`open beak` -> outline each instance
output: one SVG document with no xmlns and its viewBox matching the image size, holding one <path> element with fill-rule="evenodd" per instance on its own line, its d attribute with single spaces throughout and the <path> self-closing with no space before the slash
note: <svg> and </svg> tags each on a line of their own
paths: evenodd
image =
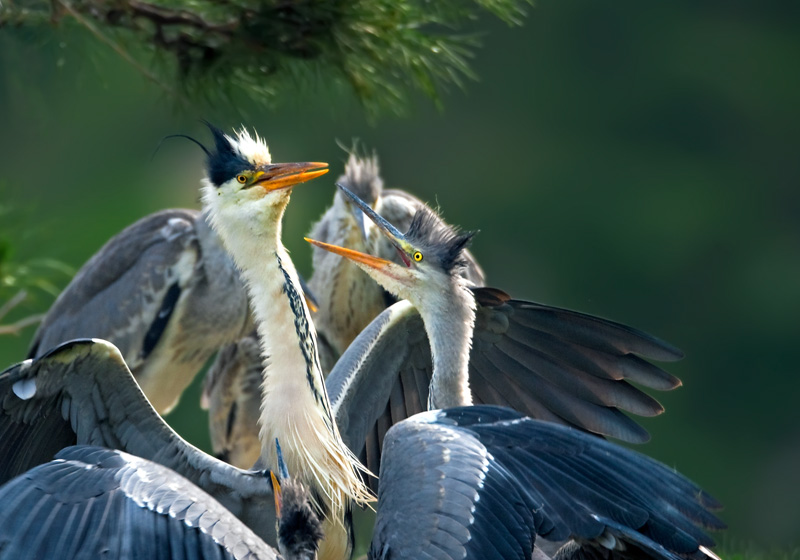
<svg viewBox="0 0 800 560">
<path fill-rule="evenodd" d="M 372 220 L 377 227 L 387 238 L 397 250 L 398 253 L 406 266 L 410 268 L 411 262 L 408 256 L 411 249 L 403 234 L 390 223 L 377 213 L 366 203 L 339 182 L 335 184 L 343 193 L 347 198 L 353 204 Z M 313 241 L 307 240 L 313 243 L 318 243 Z M 354 213 L 358 211 L 354 208 Z"/>
<path fill-rule="evenodd" d="M 390 261 L 361 252 L 330 244 L 308 238 L 303 238 L 308 242 L 323 249 L 346 258 L 352 261 L 374 269 L 380 270 L 386 267 L 395 264 Z"/>
<path fill-rule="evenodd" d="M 315 162 L 304 162 L 300 163 L 281 163 L 264 166 L 260 171 L 253 185 L 258 185 L 268 191 L 289 188 L 323 175 L 329 171 L 327 163 Z"/>
</svg>

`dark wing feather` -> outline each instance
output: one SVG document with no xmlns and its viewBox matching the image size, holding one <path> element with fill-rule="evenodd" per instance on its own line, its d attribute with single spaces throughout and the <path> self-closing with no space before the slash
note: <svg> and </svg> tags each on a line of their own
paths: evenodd
<svg viewBox="0 0 800 560">
<path fill-rule="evenodd" d="M 655 399 L 630 384 L 629 380 L 653 389 L 668 390 L 680 385 L 680 380 L 644 360 L 674 361 L 682 357 L 681 352 L 669 344 L 638 330 L 597 317 L 535 303 L 511 299 L 497 289 L 475 288 L 474 292 L 478 305 L 470 364 L 470 385 L 476 402 L 509 406 L 535 418 L 554 420 L 595 433 L 633 442 L 643 442 L 649 438 L 648 433 L 620 410 L 645 416 L 659 415 L 664 409 Z"/>
<path fill-rule="evenodd" d="M 326 385 L 340 432 L 345 442 L 356 455 L 364 457 L 367 467 L 374 473 L 378 472 L 383 437 L 392 424 L 427 408 L 428 387 L 432 373 L 430 350 L 421 317 L 407 301 L 402 301 L 384 311 L 364 329 L 343 354 L 326 380 Z"/>
<path fill-rule="evenodd" d="M 384 446 L 384 460 L 381 465 L 378 513 L 369 555 L 370 559 L 422 558 L 508 560 L 528 560 L 531 556 L 535 539 L 534 528 L 539 516 L 537 505 L 504 468 L 494 465 L 473 434 L 459 433 L 412 419 L 395 425 L 388 434 Z"/>
<path fill-rule="evenodd" d="M 647 441 L 647 431 L 621 411 L 648 416 L 660 413 L 663 409 L 655 399 L 628 383 L 626 378 L 656 389 L 675 388 L 679 381 L 631 352 L 636 352 L 649 359 L 674 360 L 681 356 L 679 351 L 650 335 L 616 323 L 571 311 L 511 299 L 499 289 L 479 288 L 473 290 L 479 305 L 470 360 L 470 386 L 475 402 L 508 406 L 535 418 L 576 427 L 594 433 L 633 442 Z M 378 469 L 383 438 L 391 425 L 426 408 L 432 369 L 429 345 L 421 318 L 408 302 L 400 302 L 380 315 L 358 336 L 339 361 L 326 382 L 342 436 L 353 452 L 365 460 L 372 473 Z"/>
<path fill-rule="evenodd" d="M 159 463 L 177 472 L 213 496 L 268 542 L 274 543 L 274 503 L 270 485 L 261 472 L 244 471 L 217 460 L 189 444 L 170 428 L 154 410 L 138 386 L 116 347 L 105 341 L 91 339 L 68 342 L 35 360 L 27 360 L 0 373 L 0 484 L 46 460 L 45 455 L 76 443 L 115 448 Z"/>
<path fill-rule="evenodd" d="M 54 460 L 29 470 L 0 488 L 0 559 L 81 558 L 216 559 L 220 558 L 275 559 L 276 553 L 217 501 L 184 478 L 161 465 L 117 451 L 88 446 L 66 448 Z"/>
<path fill-rule="evenodd" d="M 430 412 L 410 419 L 406 423 L 424 423 L 435 426 L 454 439 L 472 438 L 480 444 L 469 453 L 485 455 L 505 470 L 533 500 L 540 515 L 534 532 L 546 539 L 561 540 L 568 537 L 595 547 L 603 547 L 603 543 L 623 541 L 650 553 L 652 558 L 707 558 L 701 547 L 711 547 L 715 543 L 702 529 L 720 530 L 725 526 L 710 510 L 719 507 L 718 503 L 695 484 L 666 466 L 641 454 L 574 429 L 525 417 L 514 411 L 497 407 L 475 406 Z M 408 461 L 418 460 L 412 451 L 407 449 Z M 403 468 L 402 458 L 397 458 L 401 463 L 392 467 Z M 416 445 L 425 448 L 426 439 Z"/>
</svg>

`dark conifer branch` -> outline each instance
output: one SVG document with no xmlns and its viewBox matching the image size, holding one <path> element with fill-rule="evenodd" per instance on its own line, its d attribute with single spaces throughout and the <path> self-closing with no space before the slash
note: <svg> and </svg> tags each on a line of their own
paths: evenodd
<svg viewBox="0 0 800 560">
<path fill-rule="evenodd" d="M 474 0 L 473 4 L 454 0 L 443 0 L 433 3 L 416 0 L 227 0 L 219 3 L 208 0 L 165 0 L 161 2 L 138 0 L 65 0 L 8 2 L 0 2 L 0 27 L 27 27 L 78 23 L 111 47 L 147 77 L 168 90 L 189 98 L 238 91 L 267 102 L 282 90 L 295 90 L 306 76 L 321 77 L 325 82 L 347 84 L 370 112 L 383 108 L 401 110 L 412 90 L 420 90 L 437 102 L 442 91 L 450 85 L 461 86 L 464 78 L 473 78 L 467 62 L 477 46 L 475 39 L 458 32 L 485 10 L 511 24 L 519 24 L 527 0 Z"/>
</svg>

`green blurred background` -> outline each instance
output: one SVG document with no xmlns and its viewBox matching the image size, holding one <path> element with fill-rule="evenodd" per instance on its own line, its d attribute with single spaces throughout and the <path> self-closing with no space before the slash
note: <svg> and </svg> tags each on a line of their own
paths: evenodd
<svg viewBox="0 0 800 560">
<path fill-rule="evenodd" d="M 297 189 L 286 216 L 284 239 L 302 273 L 310 273 L 310 250 L 301 239 L 329 202 L 346 154 L 336 145 L 358 139 L 379 153 L 385 181 L 440 205 L 448 221 L 481 231 L 473 246 L 493 285 L 519 297 L 577 309 L 634 325 L 673 342 L 686 352 L 685 360 L 668 368 L 684 380 L 684 387 L 659 397 L 668 413 L 645 423 L 654 441 L 639 448 L 696 480 L 727 505 L 723 515 L 731 530 L 720 538 L 729 550 L 751 545 L 793 547 L 800 545 L 800 377 L 800 149 L 800 3 L 718 1 L 657 3 L 544 0 L 536 4 L 522 28 L 509 28 L 488 18 L 474 26 L 486 33 L 473 65 L 481 80 L 444 96 L 442 112 L 420 97 L 408 119 L 384 118 L 370 125 L 354 100 L 331 94 L 323 83 L 304 82 L 306 93 L 282 100 L 276 110 L 264 110 L 246 102 L 176 111 L 169 100 L 106 47 L 76 31 L 0 29 L 0 206 L 14 210 L 1 216 L 0 232 L 14 247 L 16 261 L 49 256 L 79 268 L 109 237 L 148 213 L 167 207 L 197 207 L 203 154 L 189 143 L 166 144 L 154 161 L 149 156 L 162 135 L 182 132 L 208 139 L 198 117 L 228 128 L 244 123 L 266 136 L 276 161 L 319 160 L 332 163 L 331 177 Z M 206 419 L 199 410 L 197 383 L 168 420 L 191 441 L 207 448 Z M 0 337 L 0 368 L 24 358 L 31 328 L 18 337 Z M 39 293 L 26 311 L 46 307 L 50 297 Z"/>
</svg>

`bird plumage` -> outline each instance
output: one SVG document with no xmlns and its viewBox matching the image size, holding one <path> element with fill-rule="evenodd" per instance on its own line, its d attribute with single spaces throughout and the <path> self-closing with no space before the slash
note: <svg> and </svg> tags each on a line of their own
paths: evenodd
<svg viewBox="0 0 800 560">
<path fill-rule="evenodd" d="M 338 258 L 315 247 L 312 251 L 313 274 L 308 283 L 319 300 L 319 309 L 313 316 L 315 324 L 322 338 L 329 342 L 337 355 L 329 361 L 331 368 L 335 360 L 374 317 L 394 301 L 393 297 L 351 263 Z M 403 229 L 409 226 L 417 210 L 427 208 L 424 202 L 402 190 L 385 188 L 380 172 L 377 156 L 359 156 L 354 148 L 350 154 L 339 182 L 351 189 L 370 206 Z M 347 247 L 392 259 L 398 258 L 391 245 L 369 222 L 365 222 L 359 211 L 347 198 L 337 191 L 330 206 L 309 233 L 309 237 L 328 243 Z M 466 263 L 461 272 L 471 283 L 482 284 L 484 280 L 483 271 L 468 250 L 460 253 Z"/>
<path fill-rule="evenodd" d="M 218 458 L 238 467 L 248 468 L 254 465 L 260 455 L 261 445 L 258 433 L 258 421 L 261 398 L 261 387 L 264 364 L 257 335 L 254 331 L 250 335 L 222 348 L 206 374 L 201 399 L 201 407 L 209 411 L 209 433 L 213 452 Z"/>
<path fill-rule="evenodd" d="M 409 298 L 410 304 L 399 302 L 385 311 L 356 339 L 328 377 L 331 398 L 344 432 L 353 438 L 347 441 L 373 471 L 379 466 L 382 439 L 390 426 L 408 415 L 434 407 L 475 404 L 496 404 L 513 407 L 535 418 L 571 425 L 591 432 L 630 441 L 646 441 L 648 433 L 619 409 L 649 416 L 664 410 L 653 398 L 628 383 L 627 379 L 661 390 L 674 388 L 681 382 L 644 359 L 670 361 L 683 355 L 669 344 L 630 327 L 580 313 L 511 298 L 499 289 L 472 287 L 456 274 L 450 274 L 458 262 L 457 251 L 464 246 L 465 235 L 422 216 L 410 235 L 401 233 L 364 204 L 361 208 L 389 234 L 396 252 L 403 252 L 403 265 L 344 251 L 377 280 L 401 298 Z M 423 256 L 420 262 L 413 258 L 418 251 Z"/>
<path fill-rule="evenodd" d="M 109 340 L 117 346 L 153 405 L 162 414 L 173 408 L 196 374 L 219 347 L 236 340 L 248 332 L 252 324 L 244 285 L 232 261 L 200 212 L 186 209 L 170 209 L 151 214 L 128 227 L 108 241 L 79 271 L 48 311 L 32 340 L 28 357 L 38 357 L 58 344 L 72 339 L 94 337 Z"/>
<path fill-rule="evenodd" d="M 539 539 L 557 540 L 574 539 L 556 558 L 656 559 L 673 560 L 714 558 L 705 551 L 715 543 L 703 530 L 719 530 L 725 526 L 712 512 L 720 504 L 689 480 L 664 465 L 641 454 L 565 426 L 534 420 L 510 409 L 491 406 L 471 406 L 421 413 L 393 426 L 387 434 L 381 471 L 378 513 L 369 559 L 420 558 L 529 560 Z M 579 549 L 585 556 L 573 556 Z"/>
<path fill-rule="evenodd" d="M 116 450 L 90 446 L 76 446 L 61 450 L 53 461 L 37 466 L 0 487 L 0 559 L 17 560 L 51 558 L 105 558 L 111 560 L 138 558 L 174 560 L 187 559 L 314 560 L 316 548 L 322 536 L 318 519 L 310 503 L 310 496 L 302 485 L 289 478 L 283 482 L 283 510 L 277 521 L 277 540 L 281 557 L 219 502 L 186 479 L 160 464 Z M 268 485 L 267 479 L 262 475 L 261 484 Z"/>
<path fill-rule="evenodd" d="M 342 558 L 348 555 L 352 545 L 345 520 L 352 501 L 366 503 L 372 499 L 358 471 L 363 469 L 342 440 L 332 416 L 319 361 L 316 336 L 307 305 L 302 295 L 299 279 L 288 254 L 281 242 L 281 223 L 293 185 L 327 172 L 326 164 L 272 164 L 265 144 L 242 129 L 234 139 L 213 128 L 217 150 L 209 154 L 209 169 L 216 169 L 216 159 L 228 160 L 243 157 L 249 164 L 223 183 L 214 173 L 204 179 L 202 199 L 212 223 L 241 270 L 248 289 L 264 356 L 271 357 L 264 370 L 260 423 L 261 458 L 265 465 L 274 469 L 276 460 L 272 443 L 276 438 L 281 441 L 289 468 L 294 475 L 312 489 L 325 515 L 325 539 L 320 554 L 321 558 Z"/>
<path fill-rule="evenodd" d="M 274 526 L 275 520 L 272 491 L 264 481 L 263 472 L 241 470 L 216 459 L 192 446 L 171 429 L 149 404 L 116 347 L 106 341 L 85 339 L 62 344 L 41 357 L 12 366 L 0 374 L 0 484 L 32 468 L 48 461 L 60 450 L 74 444 L 93 445 L 116 449 L 156 462 L 186 478 L 220 502 L 268 543 L 275 545 Z"/>
<path fill-rule="evenodd" d="M 276 553 L 218 502 L 170 469 L 135 456 L 98 447 L 79 446 L 65 449 L 54 460 L 26 472 L 0 488 L 0 558 L 12 560 L 51 558 L 72 559 L 84 558 L 213 559 L 223 558 L 276 559 Z"/>
</svg>

